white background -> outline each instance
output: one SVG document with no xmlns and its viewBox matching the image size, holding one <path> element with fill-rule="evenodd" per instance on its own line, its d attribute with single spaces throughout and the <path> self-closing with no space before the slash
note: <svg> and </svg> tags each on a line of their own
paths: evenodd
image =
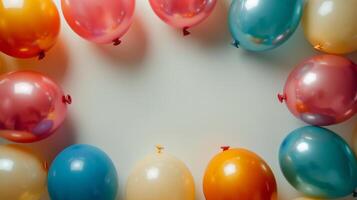
<svg viewBox="0 0 357 200">
<path fill-rule="evenodd" d="M 65 91 L 72 95 L 74 101 L 69 110 L 68 117 L 61 130 L 48 139 L 30 146 L 41 152 L 50 161 L 65 147 L 74 143 L 88 143 L 99 147 L 109 154 L 116 165 L 119 174 L 120 184 L 119 199 L 123 199 L 127 177 L 135 163 L 147 155 L 155 151 L 154 146 L 159 143 L 166 147 L 165 151 L 173 154 L 185 162 L 192 172 L 196 182 L 197 200 L 203 200 L 202 179 L 205 168 L 210 159 L 219 152 L 222 145 L 247 148 L 257 153 L 265 159 L 272 168 L 278 181 L 280 199 L 288 200 L 300 195 L 285 181 L 278 164 L 278 148 L 284 137 L 291 131 L 305 125 L 290 114 L 286 107 L 278 102 L 276 96 L 282 89 L 290 70 L 299 62 L 313 55 L 317 54 L 304 39 L 303 33 L 300 28 L 289 41 L 279 48 L 265 53 L 250 53 L 230 46 L 230 37 L 226 21 L 229 2 L 220 0 L 212 15 L 203 24 L 191 29 L 192 35 L 183 38 L 180 30 L 176 30 L 163 23 L 152 11 L 147 0 L 137 0 L 137 6 L 133 25 L 129 32 L 122 38 L 123 42 L 119 47 L 95 45 L 84 40 L 71 31 L 66 22 L 62 19 L 62 29 L 59 41 L 43 61 L 31 60 L 17 60 L 0 55 L 0 73 L 18 69 L 32 69 L 45 73 L 62 85 Z M 347 122 L 331 128 L 349 140 L 356 122 L 356 117 Z M 357 62 L 357 54 L 348 56 Z"/>
</svg>

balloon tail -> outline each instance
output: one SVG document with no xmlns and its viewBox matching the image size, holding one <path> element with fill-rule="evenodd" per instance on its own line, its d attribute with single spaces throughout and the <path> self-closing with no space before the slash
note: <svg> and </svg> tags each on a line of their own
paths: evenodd
<svg viewBox="0 0 357 200">
<path fill-rule="evenodd" d="M 221 147 L 222 151 L 226 151 L 230 149 L 230 146 L 223 146 Z"/>
<path fill-rule="evenodd" d="M 232 43 L 233 46 L 237 48 L 240 48 L 240 42 L 237 40 L 233 40 Z"/>
<path fill-rule="evenodd" d="M 186 36 L 190 35 L 191 33 L 188 31 L 189 27 L 184 27 L 183 30 L 183 35 Z"/>
<path fill-rule="evenodd" d="M 113 40 L 113 45 L 116 46 L 120 45 L 122 41 L 118 38 L 117 38 Z"/>
<path fill-rule="evenodd" d="M 45 53 L 46 52 L 42 51 L 38 54 L 38 60 L 43 60 L 45 57 Z"/>
<path fill-rule="evenodd" d="M 287 98 L 285 94 L 278 94 L 277 96 L 280 103 L 284 103 L 282 102 L 286 101 Z"/>
<path fill-rule="evenodd" d="M 72 97 L 69 95 L 63 95 L 62 98 L 62 102 L 68 105 L 72 104 Z"/>
<path fill-rule="evenodd" d="M 163 152 L 164 148 L 162 145 L 156 145 L 157 153 L 161 154 Z"/>
</svg>

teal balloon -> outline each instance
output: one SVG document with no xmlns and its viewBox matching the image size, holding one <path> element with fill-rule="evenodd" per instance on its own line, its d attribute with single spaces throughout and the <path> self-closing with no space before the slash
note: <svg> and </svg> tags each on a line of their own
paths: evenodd
<svg viewBox="0 0 357 200">
<path fill-rule="evenodd" d="M 272 49 L 282 44 L 294 33 L 300 22 L 303 11 L 304 0 L 233 0 L 229 13 L 229 25 L 231 34 L 234 40 L 234 44 L 238 47 L 239 46 L 251 51 L 263 51 Z"/>
<path fill-rule="evenodd" d="M 313 126 L 302 127 L 291 132 L 283 142 L 280 148 L 279 158 L 281 170 L 288 181 L 299 191 L 308 196 L 319 198 L 337 198 L 344 197 L 348 195 L 352 195 L 357 186 L 357 162 L 354 154 L 346 142 L 339 136 L 333 132 L 327 129 Z"/>
</svg>

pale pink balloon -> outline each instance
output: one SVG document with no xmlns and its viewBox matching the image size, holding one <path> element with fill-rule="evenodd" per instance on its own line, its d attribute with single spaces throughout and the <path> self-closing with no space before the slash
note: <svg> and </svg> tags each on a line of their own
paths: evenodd
<svg viewBox="0 0 357 200">
<path fill-rule="evenodd" d="M 10 73 L 0 76 L 0 136 L 8 140 L 20 143 L 26 143 L 38 141 L 48 137 L 61 125 L 65 118 L 67 109 L 67 105 L 70 101 L 69 96 L 65 97 L 60 87 L 51 80 L 45 76 L 36 72 L 26 71 L 19 71 Z"/>
<path fill-rule="evenodd" d="M 116 45 L 120 43 L 120 38 L 127 32 L 131 25 L 133 18 L 135 7 L 135 0 L 61 0 L 62 10 L 65 18 L 70 26 L 77 34 L 86 39 L 96 43 L 109 43 L 114 42 Z"/>
<path fill-rule="evenodd" d="M 284 89 L 284 94 L 279 96 L 281 101 L 285 100 L 290 111 L 297 117 L 309 124 L 320 126 L 325 126 L 339 123 L 347 120 L 353 116 L 357 111 L 357 65 L 348 59 L 341 56 L 331 55 L 317 55 L 303 62 L 296 67 L 289 76 Z"/>
</svg>

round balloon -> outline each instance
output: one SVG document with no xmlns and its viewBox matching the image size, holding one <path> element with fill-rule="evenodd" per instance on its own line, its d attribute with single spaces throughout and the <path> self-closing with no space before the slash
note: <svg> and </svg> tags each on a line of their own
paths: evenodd
<svg viewBox="0 0 357 200">
<path fill-rule="evenodd" d="M 102 1 L 94 0 L 61 0 L 61 3 L 64 16 L 71 28 L 81 37 L 96 43 L 109 43 L 113 42 L 116 46 L 120 43 L 120 39 L 129 29 L 133 19 L 135 4 L 135 0 L 100 0 Z"/>
<path fill-rule="evenodd" d="M 357 186 L 357 161 L 352 151 L 346 142 L 339 136 L 333 132 L 323 128 L 312 126 L 308 126 L 295 130 L 287 136 L 280 147 L 279 158 L 281 170 L 288 181 L 299 191 L 308 196 L 319 198 L 340 198 L 348 195 L 352 195 Z"/>
<path fill-rule="evenodd" d="M 298 26 L 301 19 L 304 4 L 304 0 L 233 0 L 229 13 L 229 28 L 236 45 L 251 51 L 261 51 L 273 49 L 286 41 L 294 32 Z"/>
<path fill-rule="evenodd" d="M 6 145 L 4 146 L 0 146 L 0 199 L 5 200 L 39 200 L 45 190 L 46 184 L 46 178 L 47 172 L 45 168 L 45 164 L 35 153 L 30 150 L 23 147 L 12 145 Z"/>
<path fill-rule="evenodd" d="M 341 54 L 350 53 L 357 50 L 357 1 L 355 0 L 310 0 L 306 2 L 302 23 L 306 38 L 308 39 L 315 49 L 328 53 L 335 54 Z"/>
<path fill-rule="evenodd" d="M 64 95 L 61 89 L 57 84 L 47 77 L 37 72 L 25 71 L 17 71 L 0 76 L 0 136 L 11 141 L 21 143 L 26 143 L 38 141 L 46 138 L 52 134 L 62 123 L 64 121 L 67 109 L 67 105 L 63 101 Z"/>
<path fill-rule="evenodd" d="M 309 124 L 320 126 L 325 126 L 339 123 L 347 120 L 353 116 L 357 110 L 357 66 L 351 61 L 344 57 L 332 55 L 319 55 L 308 59 L 299 64 L 290 74 L 285 85 L 284 94 L 279 96 L 281 101 L 285 100 L 290 111 L 297 117 Z"/>
<path fill-rule="evenodd" d="M 116 199 L 118 183 L 116 169 L 110 158 L 102 151 L 94 146 L 80 144 L 78 145 L 74 145 L 67 148 L 56 157 L 51 166 L 48 175 L 48 188 L 49 194 L 52 200 L 114 200 Z"/>
<path fill-rule="evenodd" d="M 43 58 L 44 52 L 50 49 L 54 44 L 59 33 L 60 27 L 60 21 L 59 14 L 55 5 L 51 0 L 0 0 L 0 17 L 1 21 L 0 26 L 0 51 L 11 56 L 19 58 L 27 58 L 39 56 L 39 58 Z"/>
<path fill-rule="evenodd" d="M 136 165 L 128 180 L 126 188 L 126 200 L 195 200 L 195 195 L 194 180 L 189 170 L 184 163 L 175 157 L 160 150 L 160 151 L 152 155 L 150 155 Z"/>
<path fill-rule="evenodd" d="M 222 152 L 215 156 L 210 162 L 205 173 L 203 183 L 203 187 L 206 200 L 234 200 L 238 199 L 251 200 L 277 200 L 277 184 L 273 173 L 267 163 L 257 155 L 254 153 L 244 149 L 230 149 Z"/>
</svg>

